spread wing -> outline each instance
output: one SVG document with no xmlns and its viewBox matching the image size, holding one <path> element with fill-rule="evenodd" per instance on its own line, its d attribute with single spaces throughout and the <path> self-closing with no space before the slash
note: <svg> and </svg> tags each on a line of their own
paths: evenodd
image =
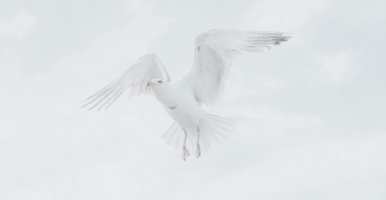
<svg viewBox="0 0 386 200">
<path fill-rule="evenodd" d="M 125 73 L 120 77 L 114 81 L 109 84 L 105 87 L 88 98 L 86 100 L 82 107 L 88 107 L 90 110 L 95 109 L 99 110 L 103 108 L 107 109 L 110 106 L 125 92 L 129 93 L 129 97 L 133 97 L 150 91 L 150 86 L 148 86 L 148 82 L 153 79 L 158 78 L 170 82 L 170 78 L 164 66 L 161 62 L 159 58 L 154 54 L 147 54 L 138 59 L 138 61 L 129 67 Z"/>
<path fill-rule="evenodd" d="M 231 65 L 232 59 L 243 51 L 256 52 L 271 48 L 271 47 L 287 40 L 291 37 L 281 32 L 266 32 L 248 31 L 226 30 L 211 30 L 199 35 L 196 39 L 196 44 L 194 52 L 194 61 L 192 69 L 182 81 L 192 89 L 197 101 L 203 104 L 211 104 L 217 99 L 222 90 L 224 84 L 224 80 Z"/>
</svg>

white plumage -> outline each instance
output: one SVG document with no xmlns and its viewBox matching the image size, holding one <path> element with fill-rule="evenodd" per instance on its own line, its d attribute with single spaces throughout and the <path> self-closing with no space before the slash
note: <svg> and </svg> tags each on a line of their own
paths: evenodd
<svg viewBox="0 0 386 200">
<path fill-rule="evenodd" d="M 231 119 L 213 115 L 205 112 L 202 106 L 213 104 L 220 95 L 233 58 L 244 51 L 255 52 L 263 50 L 288 40 L 289 36 L 280 32 L 264 32 L 248 31 L 226 30 L 211 30 L 199 35 L 196 39 L 196 43 L 194 54 L 193 68 L 184 78 L 179 81 L 172 82 L 165 68 L 158 57 L 154 54 L 148 54 L 142 57 L 135 63 L 120 77 L 98 92 L 88 98 L 83 106 L 92 109 L 98 109 L 107 108 L 113 104 L 120 96 L 126 92 L 132 97 L 149 92 L 152 90 L 156 97 L 163 105 L 168 113 L 176 122 L 166 131 L 163 137 L 170 144 L 178 148 L 182 148 L 182 154 L 184 161 L 190 154 L 188 149 L 195 149 L 197 157 L 216 140 L 231 132 L 233 128 L 233 123 Z"/>
</svg>

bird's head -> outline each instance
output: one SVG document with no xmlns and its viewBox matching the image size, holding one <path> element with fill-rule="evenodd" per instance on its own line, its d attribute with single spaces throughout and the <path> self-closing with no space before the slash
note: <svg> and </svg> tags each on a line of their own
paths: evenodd
<svg viewBox="0 0 386 200">
<path fill-rule="evenodd" d="M 152 79 L 152 80 L 148 82 L 148 86 L 154 87 L 155 86 L 159 86 L 165 84 L 166 81 L 165 81 L 161 79 Z"/>
</svg>

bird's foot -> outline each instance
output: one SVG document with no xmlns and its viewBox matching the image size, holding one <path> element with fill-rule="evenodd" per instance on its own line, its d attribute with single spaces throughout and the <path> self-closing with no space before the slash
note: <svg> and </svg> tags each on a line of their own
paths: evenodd
<svg viewBox="0 0 386 200">
<path fill-rule="evenodd" d="M 185 161 L 188 156 L 190 156 L 190 154 L 187 148 L 185 147 L 187 146 L 184 146 L 182 152 L 182 157 L 184 161 Z"/>
<path fill-rule="evenodd" d="M 201 156 L 201 149 L 199 144 L 197 144 L 196 154 L 197 158 Z"/>
</svg>

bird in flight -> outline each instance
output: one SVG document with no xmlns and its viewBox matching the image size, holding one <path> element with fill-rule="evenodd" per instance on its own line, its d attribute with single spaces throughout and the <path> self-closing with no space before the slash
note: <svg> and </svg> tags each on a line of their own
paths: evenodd
<svg viewBox="0 0 386 200">
<path fill-rule="evenodd" d="M 153 53 L 142 56 L 138 61 L 133 64 L 117 79 L 85 100 L 83 107 L 100 110 L 109 108 L 121 95 L 126 93 L 131 97 L 152 92 L 157 99 L 163 106 L 171 117 L 175 121 L 164 134 L 163 137 L 170 144 L 182 149 L 182 157 L 184 161 L 190 154 L 190 150 L 194 149 L 196 157 L 200 157 L 204 149 L 208 148 L 213 142 L 227 134 L 231 133 L 233 128 L 233 121 L 229 118 L 214 115 L 206 112 L 205 107 L 213 104 L 221 94 L 224 87 L 224 83 L 233 59 L 242 52 L 256 52 L 264 50 L 288 40 L 290 36 L 281 32 L 245 31 L 233 30 L 216 30 L 207 31 L 197 36 L 195 43 L 193 66 L 189 73 L 181 79 L 177 81 L 172 81 L 166 69 L 157 56 Z"/>
</svg>

